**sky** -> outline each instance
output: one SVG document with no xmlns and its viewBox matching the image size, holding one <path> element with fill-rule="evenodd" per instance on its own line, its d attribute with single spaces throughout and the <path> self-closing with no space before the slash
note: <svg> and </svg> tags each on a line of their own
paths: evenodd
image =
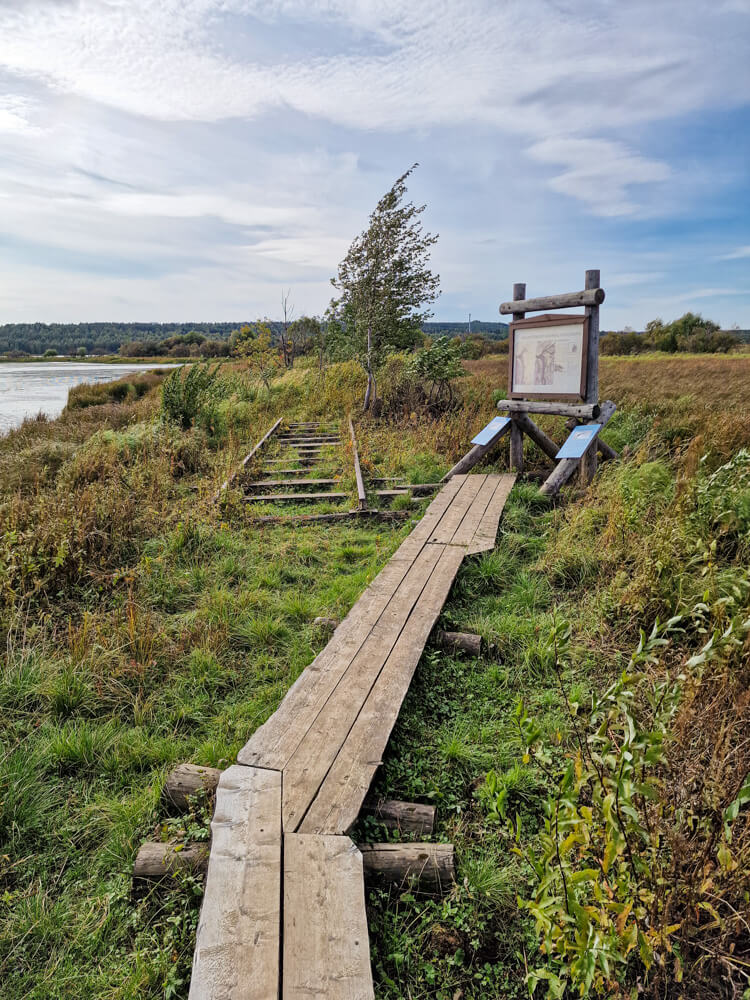
<svg viewBox="0 0 750 1000">
<path fill-rule="evenodd" d="M 607 297 L 600 316 L 603 329 L 641 328 L 653 317 L 669 320 L 691 309 L 728 326 L 750 327 L 750 0 L 573 0 L 0 0 L 0 322 L 155 321 L 229 321 L 278 316 L 285 289 L 297 315 L 323 313 L 331 297 L 330 277 L 381 195 L 416 161 L 408 196 L 425 207 L 424 226 L 440 236 L 431 258 L 443 291 L 434 308 L 435 320 L 495 320 L 515 281 L 526 281 L 529 296 L 581 289 L 586 268 L 599 268 Z"/>
</svg>

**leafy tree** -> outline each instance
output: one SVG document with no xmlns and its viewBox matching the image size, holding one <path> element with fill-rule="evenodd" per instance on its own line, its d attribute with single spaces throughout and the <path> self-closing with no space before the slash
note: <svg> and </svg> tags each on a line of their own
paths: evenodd
<svg viewBox="0 0 750 1000">
<path fill-rule="evenodd" d="M 389 352 L 414 346 L 421 338 L 421 324 L 432 314 L 424 308 L 439 295 L 439 276 L 432 274 L 428 267 L 431 248 L 438 236 L 424 232 L 419 217 L 426 207 L 404 202 L 406 181 L 418 164 L 414 164 L 379 201 L 370 218 L 368 228 L 353 241 L 332 282 L 339 294 L 329 305 L 330 334 L 334 343 L 351 357 L 356 357 L 367 371 L 368 379 L 363 410 L 368 410 L 377 396 L 376 369 Z"/>
<path fill-rule="evenodd" d="M 82 358 L 87 356 L 87 348 L 83 345 L 78 347 L 76 354 L 77 356 Z"/>
<path fill-rule="evenodd" d="M 262 381 L 266 388 L 270 390 L 270 382 L 283 366 L 284 362 L 278 349 L 273 346 L 270 326 L 265 322 L 258 322 L 252 327 L 244 327 L 236 344 L 235 350 L 238 355 L 247 359 L 248 367 L 252 374 Z"/>
<path fill-rule="evenodd" d="M 53 348 L 48 348 L 44 353 L 44 358 L 51 358 L 57 356 L 57 351 Z"/>
<path fill-rule="evenodd" d="M 445 398 L 449 406 L 453 399 L 452 381 L 465 374 L 461 361 L 462 343 L 457 339 L 452 340 L 444 336 L 434 341 L 430 346 L 420 351 L 414 358 L 410 366 L 414 373 L 431 384 L 429 394 L 428 403 L 439 403 Z"/>
<path fill-rule="evenodd" d="M 303 316 L 291 323 L 288 329 L 288 342 L 291 350 L 292 360 L 296 357 L 317 349 L 320 354 L 320 364 L 322 369 L 322 362 L 325 339 L 320 321 L 313 317 Z"/>
</svg>

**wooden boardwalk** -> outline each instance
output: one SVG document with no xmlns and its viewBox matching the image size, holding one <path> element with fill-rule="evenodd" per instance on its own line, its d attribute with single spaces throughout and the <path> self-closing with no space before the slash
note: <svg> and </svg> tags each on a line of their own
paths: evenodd
<svg viewBox="0 0 750 1000">
<path fill-rule="evenodd" d="M 365 909 L 362 855 L 346 834 L 360 812 L 425 645 L 441 611 L 464 556 L 494 548 L 499 519 L 515 478 L 511 475 L 455 476 L 437 495 L 418 524 L 340 624 L 329 643 L 297 679 L 274 714 L 254 734 L 219 781 L 206 889 L 198 928 L 190 1000 L 323 1000 L 371 1000 L 373 994 Z"/>
</svg>

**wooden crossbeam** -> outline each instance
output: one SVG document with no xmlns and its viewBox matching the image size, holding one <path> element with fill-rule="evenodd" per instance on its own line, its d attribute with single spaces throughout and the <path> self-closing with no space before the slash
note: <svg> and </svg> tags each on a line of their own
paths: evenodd
<svg viewBox="0 0 750 1000">
<path fill-rule="evenodd" d="M 342 492 L 331 492 L 322 493 L 297 493 L 279 494 L 247 495 L 242 498 L 244 502 L 251 503 L 258 502 L 275 503 L 296 502 L 301 503 L 329 501 L 333 499 L 338 500 L 342 500 L 347 498 L 349 494 Z"/>
</svg>

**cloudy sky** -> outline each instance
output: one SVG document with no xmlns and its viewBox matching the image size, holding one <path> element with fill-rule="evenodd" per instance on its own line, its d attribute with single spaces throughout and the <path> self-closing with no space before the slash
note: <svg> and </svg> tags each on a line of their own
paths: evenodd
<svg viewBox="0 0 750 1000">
<path fill-rule="evenodd" d="M 750 325 L 750 0 L 229 0 L 0 0 L 0 321 L 154 320 L 233 320 L 278 314 L 282 288 L 290 288 L 297 312 L 322 313 L 330 297 L 329 278 L 378 198 L 413 161 L 421 163 L 409 186 L 414 201 L 426 202 L 425 225 L 441 236 L 432 258 L 443 283 L 435 318 L 494 320 L 514 281 L 526 281 L 529 295 L 580 289 L 586 267 L 600 267 L 607 296 L 601 320 L 605 329 L 698 310 L 724 324 Z"/>
</svg>

